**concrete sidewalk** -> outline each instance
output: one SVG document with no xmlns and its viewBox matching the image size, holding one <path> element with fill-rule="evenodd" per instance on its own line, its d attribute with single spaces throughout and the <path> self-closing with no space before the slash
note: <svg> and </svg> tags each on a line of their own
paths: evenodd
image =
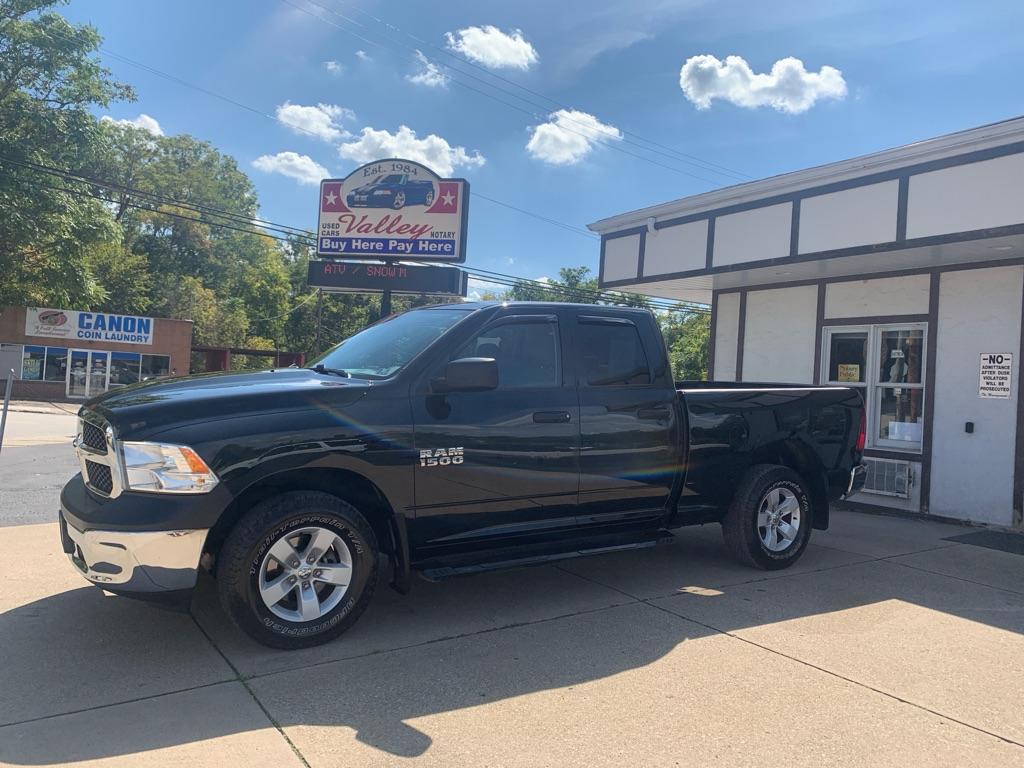
<svg viewBox="0 0 1024 768">
<path fill-rule="evenodd" d="M 964 528 L 838 511 L 831 531 L 816 534 L 803 560 L 789 571 L 768 573 L 743 569 L 727 559 L 717 526 L 680 532 L 675 541 L 651 551 L 602 556 L 433 584 L 419 581 L 406 598 L 382 588 L 357 626 L 333 644 L 296 653 L 275 652 L 255 645 L 224 622 L 208 581 L 199 589 L 193 617 L 167 613 L 85 586 L 61 553 L 53 524 L 0 528 L 8 556 L 0 560 L 5 589 L 0 596 L 0 763 L 7 765 L 307 765 L 550 766 L 554 765 L 847 766 L 1024 766 L 1024 557 L 944 540 Z"/>
<path fill-rule="evenodd" d="M 82 403 L 58 402 L 30 401 L 22 400 L 12 400 L 9 405 L 9 411 L 14 412 L 48 414 L 62 415 L 67 414 L 72 415 L 76 415 Z"/>
</svg>

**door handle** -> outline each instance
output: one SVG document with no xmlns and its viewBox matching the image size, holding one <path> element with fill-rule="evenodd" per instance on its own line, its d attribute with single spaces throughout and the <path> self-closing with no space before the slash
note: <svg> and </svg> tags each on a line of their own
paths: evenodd
<svg viewBox="0 0 1024 768">
<path fill-rule="evenodd" d="M 637 412 L 638 418 L 642 419 L 655 420 L 668 419 L 670 414 L 668 408 L 664 407 L 656 407 L 652 408 L 640 408 Z"/>
<path fill-rule="evenodd" d="M 567 411 L 541 411 L 533 413 L 533 421 L 536 423 L 568 423 L 571 419 L 571 414 Z"/>
</svg>

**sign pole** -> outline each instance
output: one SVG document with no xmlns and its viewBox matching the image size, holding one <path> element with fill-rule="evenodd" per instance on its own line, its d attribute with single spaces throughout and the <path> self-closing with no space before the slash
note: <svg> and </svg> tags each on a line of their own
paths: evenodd
<svg viewBox="0 0 1024 768">
<path fill-rule="evenodd" d="M 13 382 L 15 378 L 15 372 L 12 367 L 7 378 L 6 387 L 2 410 L 2 415 L 0 415 L 0 449 L 2 449 L 3 438 L 4 434 L 11 395 Z"/>
<path fill-rule="evenodd" d="M 314 346 L 315 355 L 319 356 L 320 352 L 321 336 L 322 316 L 323 288 L 318 288 L 318 293 L 316 311 L 316 330 Z"/>
<path fill-rule="evenodd" d="M 390 288 L 386 288 L 382 291 L 380 309 L 380 319 L 384 319 L 392 314 L 392 291 Z M 385 267 L 393 266 L 396 262 L 392 260 L 384 260 Z"/>
</svg>

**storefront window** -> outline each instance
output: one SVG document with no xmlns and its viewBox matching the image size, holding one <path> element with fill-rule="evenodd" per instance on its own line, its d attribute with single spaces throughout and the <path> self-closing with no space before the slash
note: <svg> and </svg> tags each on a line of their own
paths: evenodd
<svg viewBox="0 0 1024 768">
<path fill-rule="evenodd" d="M 169 369 L 170 360 L 169 356 L 161 355 L 141 355 L 141 376 L 142 380 L 147 380 L 155 378 L 168 376 L 170 372 Z"/>
<path fill-rule="evenodd" d="M 31 380 L 42 380 L 45 355 L 45 348 L 40 346 L 25 346 L 24 349 L 22 369 L 22 379 Z"/>
<path fill-rule="evenodd" d="M 66 381 L 67 368 L 68 350 L 64 348 L 46 347 L 46 359 L 44 371 L 44 379 L 47 381 Z"/>
<path fill-rule="evenodd" d="M 925 389 L 924 377 L 925 359 L 925 327 L 921 325 L 887 326 L 834 327 L 823 329 L 823 374 L 828 383 L 856 387 L 863 393 L 868 413 L 870 447 L 875 447 L 920 452 L 923 442 Z"/>
<path fill-rule="evenodd" d="M 867 330 L 845 332 L 836 332 L 831 334 L 830 339 L 829 370 L 828 381 L 833 383 L 850 384 L 865 383 L 868 359 L 868 346 L 869 334 Z"/>
<path fill-rule="evenodd" d="M 118 352 L 113 352 L 111 356 L 111 364 L 109 386 L 113 388 L 136 383 L 140 381 L 140 373 L 141 355 L 136 353 Z"/>
<path fill-rule="evenodd" d="M 919 328 L 879 330 L 879 372 L 876 390 L 878 441 L 897 441 L 919 450 L 922 442 L 923 424 L 923 354 L 924 331 Z"/>
</svg>

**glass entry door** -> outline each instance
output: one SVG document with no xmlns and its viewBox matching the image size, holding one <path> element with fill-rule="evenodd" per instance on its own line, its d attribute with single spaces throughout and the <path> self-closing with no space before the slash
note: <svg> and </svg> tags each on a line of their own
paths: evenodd
<svg viewBox="0 0 1024 768">
<path fill-rule="evenodd" d="M 109 353 L 105 352 L 82 350 L 71 350 L 69 363 L 67 369 L 66 392 L 68 397 L 90 397 L 107 391 L 109 378 Z"/>
</svg>

